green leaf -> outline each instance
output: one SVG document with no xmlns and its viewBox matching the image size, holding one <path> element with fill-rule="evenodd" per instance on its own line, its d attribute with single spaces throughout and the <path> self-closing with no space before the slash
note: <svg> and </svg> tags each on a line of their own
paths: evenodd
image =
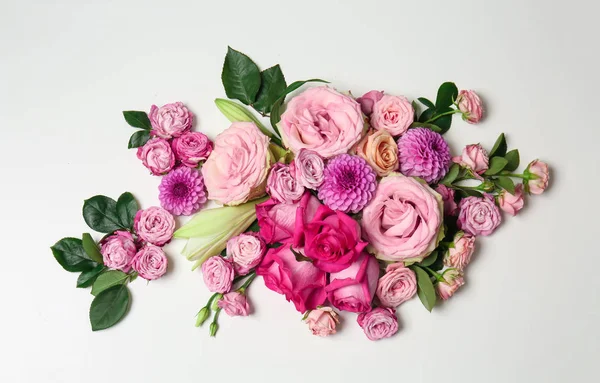
<svg viewBox="0 0 600 383">
<path fill-rule="evenodd" d="M 313 262 L 312 259 L 309 258 L 305 256 L 301 253 L 294 250 L 292 246 L 290 246 L 290 249 L 294 255 L 296 259 L 296 261 L 301 262 L 308 262 L 312 263 Z"/>
<path fill-rule="evenodd" d="M 279 99 L 273 104 L 270 117 L 270 121 L 273 128 L 278 131 L 276 126 L 280 119 L 282 113 L 281 106 L 282 106 L 286 96 L 290 93 L 301 87 L 303 85 L 309 82 L 318 82 L 327 83 L 329 82 L 324 80 L 318 79 L 310 79 L 308 80 L 300 81 L 296 81 L 289 85 Z"/>
<path fill-rule="evenodd" d="M 423 111 L 419 118 L 419 122 L 424 123 L 424 122 L 429 120 L 434 115 L 435 111 L 435 109 L 434 108 L 430 108 Z"/>
<path fill-rule="evenodd" d="M 497 139 L 492 149 L 489 154 L 489 158 L 495 157 L 497 156 L 502 157 L 506 154 L 507 150 L 507 145 L 504 133 L 501 133 L 499 137 Z"/>
<path fill-rule="evenodd" d="M 439 254 L 439 251 L 434 251 L 422 261 L 418 264 L 421 266 L 427 267 L 431 265 L 436 262 L 437 259 Z"/>
<path fill-rule="evenodd" d="M 487 175 L 494 175 L 498 173 L 503 170 L 508 163 L 508 161 L 503 157 L 495 157 L 491 158 L 490 163 L 488 170 L 483 174 Z"/>
<path fill-rule="evenodd" d="M 247 231 L 254 232 L 259 232 L 260 230 L 260 228 L 258 220 L 255 220 L 250 226 L 247 230 Z"/>
<path fill-rule="evenodd" d="M 146 143 L 150 138 L 150 131 L 146 130 L 139 130 L 132 134 L 132 135 L 129 140 L 128 147 L 128 149 L 137 148 L 142 146 L 146 144 Z"/>
<path fill-rule="evenodd" d="M 98 263 L 102 265 L 103 263 L 103 257 L 96 243 L 93 239 L 89 233 L 84 233 L 82 236 L 82 245 L 85 252 L 89 257 L 89 258 Z"/>
<path fill-rule="evenodd" d="M 458 97 L 458 90 L 456 86 L 453 82 L 445 82 L 439 87 L 436 100 L 436 108 L 439 114 L 441 110 L 450 107 Z"/>
<path fill-rule="evenodd" d="M 272 106 L 285 91 L 287 86 L 284 76 L 279 65 L 276 65 L 261 72 L 261 86 L 258 93 L 256 101 L 253 106 L 256 110 L 264 114 L 270 113 Z"/>
<path fill-rule="evenodd" d="M 97 263 L 92 260 L 85 251 L 82 244 L 82 239 L 68 237 L 60 240 L 53 246 L 51 248 L 53 254 L 58 263 L 66 270 L 70 272 L 82 272 L 91 270 L 97 266 Z"/>
<path fill-rule="evenodd" d="M 442 184 L 449 186 L 455 181 L 458 176 L 460 172 L 460 167 L 459 165 L 455 163 L 450 168 L 448 172 L 445 176 L 440 182 Z"/>
<path fill-rule="evenodd" d="M 444 134 L 450 129 L 452 121 L 453 116 L 451 115 L 447 115 L 440 117 L 433 121 L 433 123 L 437 125 L 441 130 L 440 134 Z M 452 108 L 448 107 L 440 109 L 439 106 L 433 117 L 440 114 L 448 112 L 452 110 Z"/>
<path fill-rule="evenodd" d="M 419 97 L 418 100 L 420 102 L 424 105 L 428 107 L 429 108 L 435 109 L 435 106 L 432 101 L 428 100 L 428 99 L 423 97 Z"/>
<path fill-rule="evenodd" d="M 142 111 L 123 111 L 123 115 L 126 121 L 130 126 L 147 130 L 151 130 L 152 128 L 150 121 L 146 112 Z"/>
<path fill-rule="evenodd" d="M 135 216 L 139 209 L 139 205 L 132 194 L 128 192 L 124 192 L 118 199 L 116 205 L 116 211 L 119 218 L 120 223 L 124 228 L 132 229 L 133 227 Z"/>
<path fill-rule="evenodd" d="M 494 181 L 497 186 L 503 188 L 501 189 L 505 189 L 508 193 L 515 195 L 515 185 L 513 181 L 510 177 L 502 176 L 501 176 L 494 180 Z"/>
<path fill-rule="evenodd" d="M 283 95 L 282 94 L 283 97 L 292 92 L 296 90 L 305 84 L 309 82 L 314 82 L 329 83 L 328 81 L 314 78 L 315 79 L 304 80 L 300 81 L 296 81 L 289 85 L 286 89 Z"/>
<path fill-rule="evenodd" d="M 508 171 L 513 171 L 517 169 L 520 163 L 520 155 L 518 149 L 514 149 L 514 150 L 509 151 L 504 157 L 508 162 L 504 169 Z"/>
<path fill-rule="evenodd" d="M 129 305 L 130 295 L 128 288 L 124 285 L 120 285 L 118 286 L 114 286 L 97 295 L 92 302 L 89 315 L 92 328 L 93 331 L 96 331 L 106 329 L 118 323 L 126 313 Z"/>
<path fill-rule="evenodd" d="M 478 197 L 482 197 L 482 196 L 481 192 L 475 190 L 469 189 L 465 189 L 459 188 L 458 191 L 463 195 L 461 196 L 467 197 L 471 196 Z"/>
<path fill-rule="evenodd" d="M 84 201 L 83 212 L 83 216 L 85 221 L 90 228 L 101 233 L 110 233 L 117 230 L 126 229 L 126 227 L 122 225 L 116 210 L 116 201 L 108 197 L 100 195 L 98 195 Z"/>
<path fill-rule="evenodd" d="M 258 66 L 246 55 L 229 47 L 226 55 L 221 76 L 227 97 L 231 99 L 237 99 L 247 105 L 252 104 L 256 99 L 257 94 L 261 85 L 261 76 Z"/>
<path fill-rule="evenodd" d="M 100 264 L 93 269 L 88 271 L 82 272 L 79 276 L 77 282 L 77 288 L 85 288 L 91 286 L 99 275 L 101 274 L 104 269 L 104 265 Z"/>
<path fill-rule="evenodd" d="M 419 267 L 413 264 L 412 268 L 416 275 L 417 279 L 417 293 L 421 301 L 427 310 L 431 312 L 434 307 L 436 303 L 436 296 L 434 287 L 429 275 L 426 271 Z"/>
<path fill-rule="evenodd" d="M 434 124 L 430 123 L 414 122 L 410 125 L 410 128 L 414 128 L 419 127 L 427 128 L 435 132 L 439 132 L 438 133 L 442 132 L 442 129 L 438 126 Z"/>
<path fill-rule="evenodd" d="M 240 121 L 245 122 L 253 122 L 260 129 L 262 133 L 271 138 L 274 137 L 273 133 L 268 130 L 246 107 L 235 102 L 230 100 L 218 98 L 214 100 L 217 107 L 228 120 L 232 122 L 236 122 Z"/>
<path fill-rule="evenodd" d="M 92 295 L 97 295 L 103 291 L 114 286 L 121 285 L 127 282 L 129 275 L 118 270 L 110 270 L 98 276 L 98 277 L 93 284 L 91 292 Z"/>
</svg>

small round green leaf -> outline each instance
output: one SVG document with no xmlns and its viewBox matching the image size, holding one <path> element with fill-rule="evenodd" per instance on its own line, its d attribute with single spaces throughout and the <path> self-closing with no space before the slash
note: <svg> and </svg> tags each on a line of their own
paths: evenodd
<svg viewBox="0 0 600 383">
<path fill-rule="evenodd" d="M 120 321 L 127 311 L 130 298 L 130 294 L 126 285 L 120 285 L 118 286 L 114 286 L 104 291 L 95 297 L 91 304 L 89 316 L 93 332 L 111 327 Z"/>
</svg>

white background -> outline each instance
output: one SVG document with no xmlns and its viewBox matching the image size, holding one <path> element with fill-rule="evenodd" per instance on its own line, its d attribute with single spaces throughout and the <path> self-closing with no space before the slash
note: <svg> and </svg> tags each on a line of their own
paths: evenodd
<svg viewBox="0 0 600 383">
<path fill-rule="evenodd" d="M 300 1 L 81 1 L 0 1 L 0 127 L 1 131 L 0 246 L 0 382 L 305 382 L 314 380 L 333 382 L 393 381 L 402 382 L 554 382 L 595 380 L 599 357 L 600 285 L 598 174 L 599 111 L 598 6 L 592 1 Z M 178 253 L 184 243 L 176 240 L 167 247 L 171 262 L 169 275 L 148 285 L 141 279 L 132 284 L 133 302 L 127 318 L 110 330 L 92 333 L 88 321 L 89 291 L 75 288 L 76 275 L 65 272 L 56 262 L 48 248 L 63 236 L 78 236 L 87 229 L 81 215 L 82 200 L 98 193 L 116 197 L 123 191 L 133 191 L 144 207 L 157 204 L 158 178 L 150 176 L 126 146 L 132 130 L 123 120 L 121 111 L 182 100 L 198 115 L 196 128 L 212 137 L 229 125 L 213 104 L 213 98 L 225 96 L 219 77 L 227 44 L 250 55 L 263 69 L 280 62 L 288 81 L 317 77 L 331 80 L 337 88 L 359 94 L 374 88 L 414 98 L 424 95 L 434 99 L 438 85 L 447 80 L 478 91 L 486 102 L 486 121 L 474 127 L 456 119 L 448 138 L 456 153 L 467 143 L 480 142 L 489 148 L 499 132 L 506 131 L 510 146 L 519 148 L 524 164 L 538 157 L 551 163 L 552 183 L 546 194 L 527 200 L 527 206 L 518 217 L 508 219 L 494 235 L 478 242 L 479 249 L 466 274 L 467 285 L 450 301 L 429 314 L 416 298 L 398 308 L 401 330 L 396 337 L 376 343 L 367 340 L 351 315 L 346 315 L 340 334 L 327 339 L 312 337 L 291 304 L 265 288 L 260 279 L 248 290 L 256 313 L 249 318 L 223 318 L 217 339 L 208 338 L 207 328 L 194 328 L 194 317 L 209 295 L 200 277 Z"/>
</svg>

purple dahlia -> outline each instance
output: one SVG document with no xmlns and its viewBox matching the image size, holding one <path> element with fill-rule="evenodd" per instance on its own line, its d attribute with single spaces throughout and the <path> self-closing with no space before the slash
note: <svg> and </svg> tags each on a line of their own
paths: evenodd
<svg viewBox="0 0 600 383">
<path fill-rule="evenodd" d="M 331 209 L 339 211 L 356 213 L 363 209 L 373 196 L 377 184 L 376 179 L 376 175 L 374 171 L 365 160 L 360 157 L 346 154 L 342 154 L 328 161 L 327 165 L 324 171 L 324 181 L 318 191 L 318 197 Z"/>
<path fill-rule="evenodd" d="M 444 177 L 450 166 L 451 160 L 450 151 L 448 145 L 440 134 L 426 128 L 416 128 L 409 130 L 399 138 L 398 142 L 400 169 L 401 173 L 407 176 L 419 177 L 423 179 L 428 183 L 436 183 Z"/>
<path fill-rule="evenodd" d="M 163 208 L 175 215 L 190 215 L 198 211 L 207 200 L 203 176 L 198 170 L 183 166 L 172 171 L 164 176 L 159 186 L 159 199 Z"/>
</svg>

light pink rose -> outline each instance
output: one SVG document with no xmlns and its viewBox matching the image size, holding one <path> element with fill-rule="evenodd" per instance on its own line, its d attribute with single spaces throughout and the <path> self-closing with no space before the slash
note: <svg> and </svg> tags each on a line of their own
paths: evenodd
<svg viewBox="0 0 600 383">
<path fill-rule="evenodd" d="M 325 337 L 336 333 L 336 327 L 339 322 L 338 315 L 332 308 L 328 307 L 322 307 L 314 310 L 311 310 L 305 320 L 309 327 L 309 328 L 313 335 L 316 335 L 321 337 Z"/>
<path fill-rule="evenodd" d="M 172 149 L 175 155 L 176 159 L 180 161 L 183 165 L 194 168 L 198 166 L 199 162 L 207 159 L 211 153 L 213 148 L 213 144 L 205 134 L 198 132 L 188 132 L 172 140 Z"/>
<path fill-rule="evenodd" d="M 159 138 L 154 138 L 147 141 L 146 144 L 138 148 L 137 153 L 137 157 L 142 161 L 143 165 L 151 171 L 153 175 L 162 175 L 167 173 L 172 170 L 175 164 L 175 157 L 169 144 L 165 139 Z"/>
<path fill-rule="evenodd" d="M 272 166 L 267 181 L 266 191 L 270 196 L 280 202 L 288 204 L 292 204 L 301 199 L 305 189 L 297 180 L 294 176 L 295 172 L 294 165 L 287 165 L 278 162 Z"/>
<path fill-rule="evenodd" d="M 465 283 L 462 274 L 458 270 L 454 269 L 449 269 L 444 272 L 443 277 L 444 281 L 436 283 L 436 290 L 440 298 L 444 300 L 448 299 Z"/>
<path fill-rule="evenodd" d="M 299 184 L 307 188 L 315 190 L 324 182 L 324 170 L 325 166 L 323 158 L 317 153 L 311 150 L 301 149 L 297 154 L 295 160 L 293 161 L 294 167 L 294 176 Z"/>
<path fill-rule="evenodd" d="M 363 113 L 368 116 L 372 114 L 374 104 L 381 99 L 384 95 L 383 91 L 371 90 L 365 94 L 361 97 L 355 100 L 360 104 Z"/>
<path fill-rule="evenodd" d="M 209 291 L 223 294 L 230 291 L 234 277 L 234 270 L 231 262 L 222 258 L 219 256 L 214 256 L 209 258 L 202 265 L 203 279 Z"/>
<path fill-rule="evenodd" d="M 234 122 L 230 127 L 218 135 L 215 141 L 213 151 L 201 169 L 209 195 L 209 199 L 215 200 L 225 205 L 238 205 L 264 195 L 267 177 L 271 162 L 271 155 L 269 149 L 269 138 L 262 134 L 256 125 L 250 122 Z"/>
<path fill-rule="evenodd" d="M 166 273 L 168 265 L 168 259 L 162 248 L 151 244 L 147 244 L 137 252 L 133 261 L 133 268 L 143 279 L 150 280 L 154 280 L 160 278 Z"/>
<path fill-rule="evenodd" d="M 224 296 L 219 300 L 217 304 L 219 308 L 223 309 L 227 315 L 232 317 L 237 316 L 248 316 L 250 312 L 250 306 L 247 299 L 246 295 L 236 291 L 222 295 Z"/>
<path fill-rule="evenodd" d="M 527 188 L 530 193 L 538 195 L 543 193 L 548 186 L 549 178 L 549 169 L 547 164 L 539 160 L 535 160 L 530 163 L 525 171 L 525 175 L 529 177 L 527 183 Z"/>
<path fill-rule="evenodd" d="M 159 108 L 155 105 L 152 105 L 149 115 L 148 114 L 152 127 L 152 134 L 162 138 L 168 139 L 173 137 L 177 137 L 190 130 L 193 122 L 193 115 L 182 102 L 174 102 L 176 103 L 167 104 Z"/>
<path fill-rule="evenodd" d="M 376 190 L 375 196 L 363 211 L 362 226 L 365 239 L 370 243 L 367 249 L 375 254 L 377 258 L 388 261 L 421 261 L 435 249 L 439 241 L 438 235 L 443 223 L 443 204 L 442 197 L 428 186 L 411 177 L 406 177 L 398 173 L 393 173 L 382 179 Z"/>
<path fill-rule="evenodd" d="M 410 269 L 404 266 L 402 262 L 390 264 L 387 267 L 386 272 L 379 280 L 376 292 L 378 298 L 383 306 L 395 308 L 404 302 L 412 298 L 415 294 L 417 290 L 416 274 Z"/>
<path fill-rule="evenodd" d="M 341 271 L 330 274 L 330 282 L 325 289 L 328 295 L 329 302 L 334 306 L 340 310 L 359 313 L 369 311 L 371 307 L 371 302 L 376 290 L 379 274 L 379 266 L 377 260 L 372 256 L 364 252 L 356 261 L 347 268 Z"/>
<path fill-rule="evenodd" d="M 137 250 L 133 237 L 128 231 L 116 231 L 114 234 L 108 237 L 101 242 L 101 253 L 103 256 L 103 261 L 105 266 L 111 269 L 120 270 L 127 273 L 131 270 L 131 266 Z"/>
<path fill-rule="evenodd" d="M 372 130 L 358 143 L 354 149 L 357 155 L 365 159 L 380 177 L 386 176 L 398 168 L 398 146 L 393 137 L 385 130 Z"/>
<path fill-rule="evenodd" d="M 515 188 L 515 194 L 511 194 L 507 191 L 503 190 L 498 197 L 497 201 L 500 208 L 507 213 L 514 216 L 524 207 L 524 201 L 523 184 L 518 184 Z"/>
<path fill-rule="evenodd" d="M 136 214 L 134 221 L 134 228 L 138 236 L 143 240 L 152 244 L 159 246 L 163 245 L 171 240 L 175 229 L 175 220 L 172 214 L 160 207 L 151 207 L 144 210 L 139 210 Z"/>
<path fill-rule="evenodd" d="M 484 173 L 489 167 L 489 162 L 488 155 L 484 148 L 479 144 L 471 144 L 473 145 L 468 145 L 464 148 L 461 156 L 453 157 L 453 162 L 472 170 L 476 176 Z M 477 178 L 482 179 L 481 176 Z"/>
<path fill-rule="evenodd" d="M 449 248 L 443 260 L 445 266 L 456 269 L 462 272 L 470 261 L 475 248 L 475 237 L 460 231 L 455 235 L 453 240 L 454 246 Z"/>
<path fill-rule="evenodd" d="M 406 132 L 414 120 L 414 109 L 409 100 L 402 96 L 398 96 L 384 95 L 381 99 L 374 104 L 370 120 L 372 127 L 378 130 L 383 129 L 387 131 L 393 136 L 398 136 Z"/>
<path fill-rule="evenodd" d="M 474 91 L 470 90 L 461 90 L 456 101 L 458 105 L 459 110 L 463 113 L 462 118 L 469 123 L 474 124 L 480 121 L 482 117 L 483 111 L 481 99 L 479 97 Z"/>
<path fill-rule="evenodd" d="M 495 204 L 493 196 L 489 194 L 485 194 L 483 198 L 472 196 L 464 198 L 460 201 L 459 208 L 460 210 L 457 222 L 459 228 L 469 234 L 475 236 L 480 235 L 485 236 L 489 235 L 498 227 L 501 222 L 501 217 L 500 212 Z"/>
<path fill-rule="evenodd" d="M 455 215 L 458 211 L 458 206 L 455 200 L 455 193 L 454 189 L 449 188 L 443 184 L 439 184 L 435 189 L 442 197 L 444 204 L 444 215 L 451 216 Z"/>
<path fill-rule="evenodd" d="M 315 87 L 307 90 L 292 99 L 288 104 L 286 110 L 282 115 L 279 126 L 284 144 L 295 154 L 302 149 L 309 149 L 314 151 L 324 158 L 329 158 L 339 154 L 345 153 L 360 140 L 364 124 L 363 117 L 360 106 L 355 100 L 332 89 L 325 87 Z"/>
<path fill-rule="evenodd" d="M 368 339 L 374 341 L 390 337 L 398 332 L 398 321 L 393 310 L 389 308 L 384 308 L 378 307 L 369 312 L 363 313 L 358 316 L 357 321 L 359 325 L 365 333 Z"/>
<path fill-rule="evenodd" d="M 250 270 L 256 267 L 261 261 L 266 249 L 265 243 L 263 241 L 256 233 L 245 233 L 229 239 L 227 243 L 227 255 L 233 263 L 234 269 L 238 275 L 244 275 L 248 274 Z"/>
</svg>

